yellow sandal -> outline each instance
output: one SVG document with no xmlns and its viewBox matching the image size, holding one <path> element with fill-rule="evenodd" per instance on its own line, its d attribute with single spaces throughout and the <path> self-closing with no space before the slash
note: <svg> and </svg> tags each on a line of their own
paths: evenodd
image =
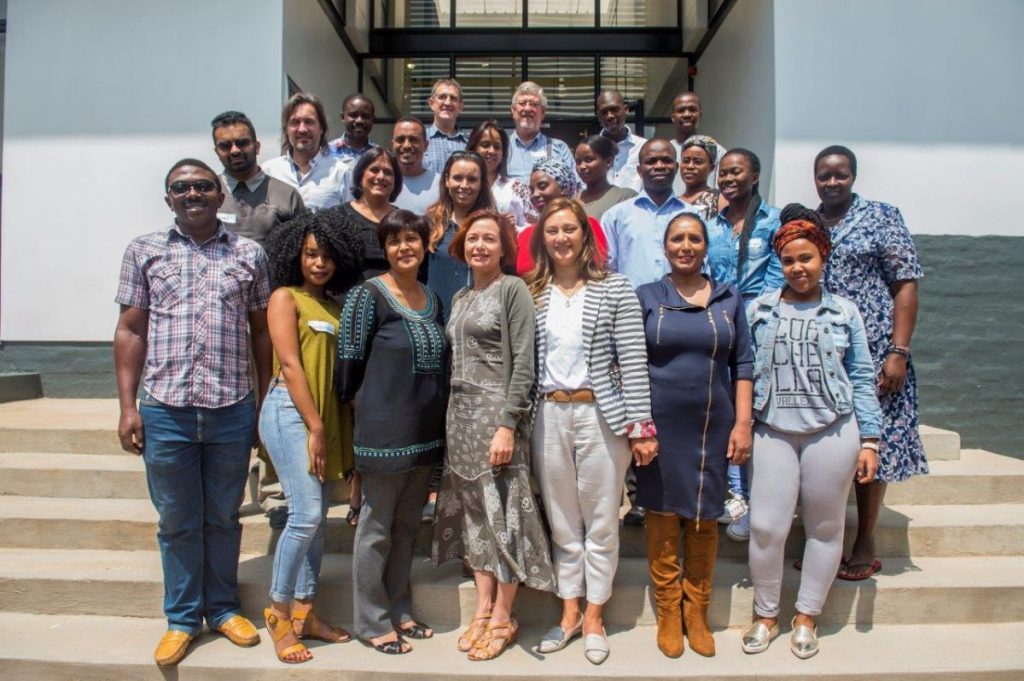
<svg viewBox="0 0 1024 681">
<path fill-rule="evenodd" d="M 485 635 L 491 615 L 489 613 L 475 618 L 460 637 L 457 646 L 458 650 L 464 653 L 468 653 L 475 648 L 478 641 Z M 465 646 L 461 643 L 465 641 Z"/>
<path fill-rule="evenodd" d="M 292 618 L 298 638 L 303 639 L 313 639 L 331 643 L 344 643 L 352 640 L 351 634 L 341 627 L 329 625 L 321 620 L 312 609 L 303 612 L 293 611 Z M 322 626 L 327 628 L 334 634 L 335 638 L 331 638 L 318 634 Z"/>
<path fill-rule="evenodd" d="M 488 624 L 485 635 L 482 639 L 478 640 L 474 649 L 469 655 L 470 661 L 481 661 L 493 659 L 499 656 L 510 646 L 516 642 L 519 631 L 519 625 L 513 617 L 506 622 L 494 625 Z M 497 641 L 499 646 L 495 649 L 491 644 Z"/>
<path fill-rule="evenodd" d="M 280 651 L 277 650 L 277 644 L 286 636 L 290 633 L 294 634 L 293 625 L 291 619 L 282 619 L 275 615 L 270 608 L 265 608 L 264 613 L 264 617 L 267 629 L 272 638 L 275 649 L 275 654 L 281 662 L 292 664 L 296 664 L 308 661 L 312 657 L 305 659 L 288 659 L 289 654 L 290 655 L 308 650 L 301 642 L 291 645 Z"/>
</svg>

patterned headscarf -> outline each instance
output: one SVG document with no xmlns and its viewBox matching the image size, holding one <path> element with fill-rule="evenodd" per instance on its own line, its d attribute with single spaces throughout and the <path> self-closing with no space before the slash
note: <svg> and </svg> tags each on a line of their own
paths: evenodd
<svg viewBox="0 0 1024 681">
<path fill-rule="evenodd" d="M 696 146 L 704 150 L 708 156 L 711 168 L 714 168 L 717 162 L 718 154 L 718 142 L 713 138 L 706 135 L 692 135 L 683 142 L 681 149 L 684 150 L 689 147 Z"/>
<path fill-rule="evenodd" d="M 579 183 L 574 172 L 562 162 L 554 158 L 550 157 L 543 160 L 537 161 L 533 167 L 533 171 L 540 171 L 550 176 L 560 187 L 564 196 L 568 198 L 574 198 L 579 192 Z"/>
<path fill-rule="evenodd" d="M 797 239 L 807 239 L 816 245 L 823 260 L 827 260 L 832 248 L 830 235 L 824 228 L 808 220 L 799 219 L 787 222 L 778 229 L 772 240 L 772 246 L 776 253 L 781 256 L 782 249 L 790 242 Z"/>
</svg>

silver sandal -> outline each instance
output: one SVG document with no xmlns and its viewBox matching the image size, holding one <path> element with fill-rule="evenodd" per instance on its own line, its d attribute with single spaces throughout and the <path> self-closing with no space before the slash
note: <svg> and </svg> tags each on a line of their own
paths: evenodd
<svg viewBox="0 0 1024 681">
<path fill-rule="evenodd" d="M 745 653 L 752 654 L 760 653 L 767 650 L 772 640 L 778 637 L 780 632 L 778 622 L 770 629 L 761 621 L 756 621 L 743 631 L 741 637 L 742 649 Z"/>
<path fill-rule="evenodd" d="M 819 644 L 816 632 L 816 626 L 812 628 L 805 625 L 795 626 L 795 616 L 791 623 L 793 630 L 791 636 L 790 648 L 793 654 L 800 659 L 807 659 L 817 654 L 819 650 Z"/>
</svg>

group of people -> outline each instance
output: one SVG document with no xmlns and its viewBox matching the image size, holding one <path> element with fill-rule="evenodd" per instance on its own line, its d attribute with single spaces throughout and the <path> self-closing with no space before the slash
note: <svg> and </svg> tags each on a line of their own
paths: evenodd
<svg viewBox="0 0 1024 681">
<path fill-rule="evenodd" d="M 513 93 L 511 134 L 489 119 L 467 132 L 456 127 L 463 97 L 457 81 L 440 80 L 430 95 L 431 125 L 407 116 L 396 121 L 390 149 L 368 142 L 374 107 L 362 94 L 345 99 L 343 137 L 328 142 L 325 108 L 313 94 L 295 94 L 282 111 L 283 156 L 259 166 L 257 133 L 244 113 L 226 111 L 211 124 L 222 175 L 195 158 L 176 162 L 165 178 L 166 201 L 176 217 L 170 228 L 133 239 L 124 255 L 116 300 L 121 307 L 114 343 L 122 447 L 143 457 L 158 526 L 168 628 L 154 655 L 161 667 L 177 664 L 205 623 L 240 646 L 256 645 L 260 634 L 242 614 L 237 585 L 241 503 L 252 447 L 259 441 L 285 505 L 270 516 L 280 528 L 264 620 L 280 661 L 299 664 L 313 657 L 302 639 L 344 642 L 356 637 L 385 654 L 404 654 L 434 631 L 413 616 L 410 576 L 415 538 L 425 512 L 433 523 L 433 562 L 459 561 L 476 586 L 476 607 L 457 645 L 472 660 L 494 659 L 518 639 L 514 600 L 520 585 L 558 595 L 563 616 L 535 645 L 539 653 L 554 653 L 582 635 L 584 657 L 598 665 L 611 654 L 601 614 L 614 589 L 624 485 L 632 506 L 623 521 L 643 524 L 656 610 L 658 648 L 667 656 L 716 653 L 707 618 L 721 521 L 729 537 L 748 545 L 755 612 L 741 639 L 745 653 L 762 653 L 779 633 L 784 549 L 798 501 L 806 539 L 790 647 L 802 659 L 818 653 L 817 622 L 834 578 L 865 580 L 881 569 L 872 540 L 886 484 L 928 472 L 917 428 L 917 395 L 910 353 L 921 267 L 899 210 L 856 195 L 857 158 L 847 147 L 827 146 L 812 162 L 820 206 L 770 207 L 760 195 L 758 155 L 699 133 L 700 99 L 684 91 L 674 101 L 675 139 L 642 139 L 625 125 L 628 107 L 618 91 L 603 92 L 594 104 L 603 130 L 571 148 L 541 132 L 547 102 L 542 88 L 526 81 Z M 354 633 L 321 620 L 313 609 L 333 488 L 343 478 L 352 483 Z M 843 555 L 846 502 L 855 480 L 859 522 L 850 555 Z"/>
</svg>

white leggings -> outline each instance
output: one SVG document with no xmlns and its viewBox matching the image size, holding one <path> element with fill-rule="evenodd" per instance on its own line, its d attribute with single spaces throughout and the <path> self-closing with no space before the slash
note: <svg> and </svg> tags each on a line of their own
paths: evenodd
<svg viewBox="0 0 1024 681">
<path fill-rule="evenodd" d="M 801 501 L 802 518 L 806 536 L 801 578 L 796 606 L 797 612 L 816 617 L 820 614 L 841 560 L 848 494 L 856 468 L 860 445 L 858 424 L 852 415 L 845 415 L 823 430 L 807 435 L 783 433 L 760 423 L 755 424 L 751 469 L 749 565 L 755 591 L 754 610 L 759 617 L 778 618 L 785 547 L 798 497 Z"/>
</svg>

